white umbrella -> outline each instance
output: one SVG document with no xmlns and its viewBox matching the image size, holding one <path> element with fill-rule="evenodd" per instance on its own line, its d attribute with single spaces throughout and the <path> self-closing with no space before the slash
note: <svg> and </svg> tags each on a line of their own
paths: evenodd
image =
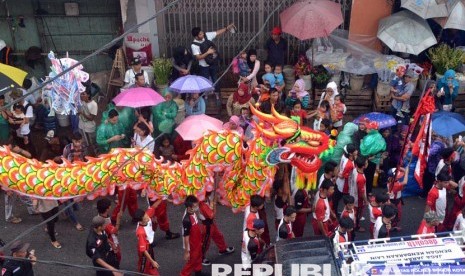
<svg viewBox="0 0 465 276">
<path fill-rule="evenodd" d="M 448 15 L 448 10 L 445 1 L 437 0 L 401 0 L 401 7 L 405 8 L 413 12 L 419 16 L 425 19 L 437 17 L 444 17 Z"/>
<path fill-rule="evenodd" d="M 449 11 L 450 13 L 448 18 L 444 26 L 442 27 L 445 29 L 452 29 L 465 30 L 465 4 L 463 0 L 454 0 L 456 1 L 451 1 L 451 3 L 449 6 Z"/>
<path fill-rule="evenodd" d="M 407 53 L 417 55 L 426 49 L 438 43 L 434 35 L 426 21 L 417 15 L 407 10 L 402 11 L 380 20 L 377 37 L 393 51 Z"/>
</svg>

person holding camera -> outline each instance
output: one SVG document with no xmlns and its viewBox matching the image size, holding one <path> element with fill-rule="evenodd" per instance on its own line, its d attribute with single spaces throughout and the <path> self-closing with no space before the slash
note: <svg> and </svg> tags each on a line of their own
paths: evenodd
<svg viewBox="0 0 465 276">
<path fill-rule="evenodd" d="M 15 276 L 19 275 L 24 276 L 33 276 L 34 274 L 33 267 L 36 263 L 37 258 L 36 258 L 34 250 L 28 250 L 30 245 L 29 243 L 24 243 L 19 240 L 12 242 L 11 249 L 11 256 L 15 258 L 23 258 L 21 259 L 6 259 L 2 267 L 2 276 Z M 24 260 L 22 259 L 28 259 L 31 261 Z"/>
<path fill-rule="evenodd" d="M 200 27 L 194 27 L 191 32 L 194 39 L 191 45 L 192 53 L 198 61 L 199 65 L 199 75 L 204 77 L 208 79 L 211 79 L 212 83 L 215 83 L 217 79 L 218 67 L 218 54 L 216 45 L 212 41 L 218 36 L 223 34 L 227 31 L 231 31 L 235 28 L 234 24 L 230 24 L 226 27 L 213 32 L 206 32 L 202 31 Z M 218 86 L 215 86 L 215 89 L 218 93 Z M 217 95 L 217 100 L 219 100 L 219 92 Z"/>
</svg>

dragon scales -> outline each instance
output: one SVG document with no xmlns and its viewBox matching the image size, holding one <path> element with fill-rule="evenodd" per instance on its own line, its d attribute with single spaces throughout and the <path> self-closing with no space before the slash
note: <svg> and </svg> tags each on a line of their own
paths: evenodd
<svg viewBox="0 0 465 276">
<path fill-rule="evenodd" d="M 328 148 L 328 137 L 322 133 L 300 126 L 294 121 L 277 113 L 273 107 L 272 114 L 263 114 L 251 106 L 252 111 L 258 120 L 254 123 L 254 138 L 245 144 L 242 137 L 234 132 L 224 131 L 207 133 L 196 142 L 196 146 L 190 151 L 190 159 L 172 163 L 157 158 L 150 152 L 136 148 L 123 148 L 113 149 L 110 153 L 88 158 L 87 162 L 70 162 L 64 159 L 61 165 L 52 161 L 42 162 L 24 157 L 11 151 L 8 147 L 0 147 L 0 183 L 3 189 L 10 190 L 33 197 L 60 199 L 85 197 L 92 199 L 114 193 L 115 185 L 120 189 L 130 186 L 135 189 L 146 188 L 149 197 L 153 199 L 172 197 L 174 204 L 180 204 L 187 195 L 193 194 L 203 199 L 207 191 L 212 191 L 216 187 L 223 203 L 232 207 L 234 211 L 242 210 L 248 203 L 250 195 L 255 194 L 266 195 L 269 191 L 273 181 L 277 163 L 289 163 L 296 168 L 299 174 L 313 176 L 321 165 L 318 156 Z M 215 184 L 214 178 L 215 172 L 222 172 L 222 179 Z"/>
</svg>

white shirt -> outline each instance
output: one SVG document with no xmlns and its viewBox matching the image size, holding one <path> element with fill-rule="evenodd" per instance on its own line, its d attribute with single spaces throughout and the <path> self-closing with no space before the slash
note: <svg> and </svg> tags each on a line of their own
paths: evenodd
<svg viewBox="0 0 465 276">
<path fill-rule="evenodd" d="M 196 44 L 191 44 L 191 46 L 192 54 L 195 56 L 202 54 L 199 46 L 195 45 Z M 211 41 L 216 38 L 217 35 L 216 32 L 206 32 L 205 35 L 207 39 Z M 206 63 L 205 59 L 201 59 L 200 61 L 199 59 L 199 65 L 203 67 L 208 67 L 210 66 Z M 198 43 L 202 43 L 206 40 L 205 39 L 201 41 L 194 39 L 193 42 Z"/>
<path fill-rule="evenodd" d="M 457 216 L 453 229 L 455 231 L 460 231 L 465 230 L 465 220 L 462 213 L 461 213 Z"/>
<path fill-rule="evenodd" d="M 340 175 L 343 172 L 347 164 L 349 159 L 343 154 L 340 161 L 339 169 Z M 342 192 L 344 188 L 345 180 L 345 178 L 336 177 L 336 184 L 339 191 Z"/>
<path fill-rule="evenodd" d="M 446 212 L 447 200 L 447 190 L 444 188 L 440 189 L 438 189 L 439 196 L 436 201 L 435 206 L 436 204 L 436 212 L 437 214 L 440 218 L 444 218 L 439 222 L 442 223 L 443 223 L 445 216 Z"/>
<path fill-rule="evenodd" d="M 154 150 L 154 145 L 153 138 L 150 134 L 148 135 L 142 140 L 141 141 L 142 137 L 135 133 L 133 138 L 135 142 L 135 145 L 146 149 L 151 152 L 155 151 Z"/>
<path fill-rule="evenodd" d="M 132 69 L 130 69 L 126 71 L 124 81 L 124 82 L 129 85 L 127 86 L 135 84 L 135 76 L 136 72 Z M 149 83 L 149 79 L 147 71 L 143 70 L 143 74 L 144 76 L 145 82 L 147 85 L 151 85 Z"/>
<path fill-rule="evenodd" d="M 79 116 L 79 129 L 83 130 L 84 132 L 89 133 L 95 132 L 96 128 L 96 124 L 94 120 L 89 120 L 86 118 L 81 114 Z M 96 116 L 98 112 L 98 107 L 97 103 L 93 100 L 89 101 L 91 102 L 85 103 L 87 102 L 82 102 L 82 108 L 81 112 L 86 114 L 88 117 L 88 115 L 92 115 Z"/>
<path fill-rule="evenodd" d="M 465 177 L 463 177 L 459 180 L 458 187 L 458 193 L 461 198 L 464 196 L 464 190 L 463 190 L 465 182 Z"/>
</svg>

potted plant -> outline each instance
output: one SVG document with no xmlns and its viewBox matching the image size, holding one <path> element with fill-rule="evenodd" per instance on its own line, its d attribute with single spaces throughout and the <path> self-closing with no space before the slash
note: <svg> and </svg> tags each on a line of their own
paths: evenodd
<svg viewBox="0 0 465 276">
<path fill-rule="evenodd" d="M 161 58 L 157 58 L 153 59 L 152 63 L 155 78 L 154 81 L 158 89 L 161 90 L 167 87 L 168 86 L 169 78 L 172 72 L 172 64 L 171 59 L 170 59 L 163 57 L 159 57 Z"/>
<path fill-rule="evenodd" d="M 311 88 L 311 79 L 312 67 L 309 61 L 305 55 L 301 54 L 299 57 L 297 62 L 294 67 L 295 71 L 295 75 L 301 79 L 304 80 L 305 84 L 305 90 L 310 90 Z"/>
<path fill-rule="evenodd" d="M 330 80 L 332 76 L 324 67 L 320 65 L 321 66 L 317 66 L 312 69 L 312 77 L 314 82 L 315 88 L 320 89 L 324 89 Z"/>
<path fill-rule="evenodd" d="M 465 59 L 465 52 L 458 49 L 451 48 L 446 44 L 442 44 L 438 46 L 430 49 L 429 49 L 427 55 L 431 61 L 431 62 L 435 69 L 438 77 L 443 75 L 448 69 L 452 69 L 456 70 L 460 66 Z"/>
</svg>

